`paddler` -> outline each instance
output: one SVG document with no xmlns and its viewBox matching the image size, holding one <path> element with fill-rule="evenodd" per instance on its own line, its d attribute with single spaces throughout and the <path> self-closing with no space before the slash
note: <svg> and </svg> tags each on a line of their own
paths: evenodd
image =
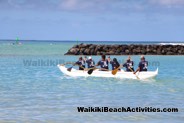
<svg viewBox="0 0 184 123">
<path fill-rule="evenodd" d="M 147 71 L 148 61 L 146 61 L 144 56 L 142 54 L 141 59 L 141 61 L 139 63 L 138 69 L 133 73 L 136 74 L 136 72 L 140 71 L 138 72 Z"/>
<path fill-rule="evenodd" d="M 101 67 L 101 71 L 108 71 L 109 67 L 108 69 L 108 64 L 109 64 L 108 60 L 107 60 L 105 55 L 103 55 L 102 54 L 101 59 L 97 64 L 96 66 L 100 66 Z"/>
<path fill-rule="evenodd" d="M 126 72 L 134 72 L 134 63 L 131 59 L 131 55 L 130 57 L 129 55 L 126 61 L 127 62 L 123 64 L 123 68 L 124 66 L 126 68 Z"/>
<path fill-rule="evenodd" d="M 79 66 L 79 70 L 84 70 L 85 66 L 85 60 L 81 57 L 79 57 L 79 60 L 74 64 L 77 64 Z"/>
<path fill-rule="evenodd" d="M 114 70 L 118 68 L 119 66 L 120 68 L 120 65 L 116 58 L 113 58 L 112 62 L 109 56 L 108 61 L 112 66 L 112 70 Z M 119 68 L 119 70 L 120 70 L 120 69 Z"/>
<path fill-rule="evenodd" d="M 95 65 L 94 59 L 93 61 L 91 56 L 90 55 L 86 61 L 88 68 L 93 68 Z"/>
</svg>

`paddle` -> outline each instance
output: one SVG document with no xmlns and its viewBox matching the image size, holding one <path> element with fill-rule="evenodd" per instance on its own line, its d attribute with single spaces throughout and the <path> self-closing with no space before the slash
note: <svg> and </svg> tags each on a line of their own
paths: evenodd
<svg viewBox="0 0 184 123">
<path fill-rule="evenodd" d="M 134 72 L 130 66 L 129 68 L 131 71 L 131 72 L 135 73 Z M 133 75 L 135 75 L 137 79 L 141 79 L 135 74 Z"/>
<path fill-rule="evenodd" d="M 90 69 L 90 71 L 89 69 L 87 73 L 90 75 L 91 75 L 94 69 Z"/>
<path fill-rule="evenodd" d="M 113 70 L 112 69 L 112 74 L 115 75 L 117 74 L 115 73 L 117 73 L 119 69 L 123 67 L 123 65 L 120 65 L 119 67 Z M 124 61 L 125 63 L 125 60 Z"/>
<path fill-rule="evenodd" d="M 74 64 L 76 63 L 68 62 L 64 64 L 58 64 L 61 66 L 65 66 L 67 64 L 73 64 L 73 66 L 67 69 L 67 71 L 71 71 L 71 69 L 76 65 Z"/>
<path fill-rule="evenodd" d="M 72 68 L 76 65 L 74 64 L 73 66 L 67 69 L 67 71 L 71 72 Z"/>
<path fill-rule="evenodd" d="M 110 71 L 109 70 L 104 68 L 100 68 L 92 67 L 94 68 L 90 68 L 87 73 L 90 75 L 92 74 L 94 70 L 98 69 L 106 71 Z"/>
<path fill-rule="evenodd" d="M 75 63 L 69 62 L 68 62 L 64 64 L 59 64 L 59 66 L 65 66 L 67 64 L 72 64 L 74 65 L 66 70 L 70 72 L 71 70 L 75 65 Z"/>
<path fill-rule="evenodd" d="M 76 65 L 79 66 L 79 67 L 84 69 L 84 70 L 86 69 L 82 66 L 77 64 L 72 64 L 74 65 L 66 70 L 70 72 L 71 72 L 72 68 Z"/>
<path fill-rule="evenodd" d="M 58 64 L 61 66 L 65 66 L 67 64 L 75 64 L 71 62 L 67 62 L 63 64 Z"/>
<path fill-rule="evenodd" d="M 111 71 L 113 72 L 110 72 L 114 75 L 116 75 L 116 74 L 120 68 L 122 66 L 119 66 L 119 67 Z"/>
<path fill-rule="evenodd" d="M 87 73 L 90 75 L 91 75 L 94 70 L 98 68 L 94 67 L 92 68 L 90 68 Z"/>
</svg>

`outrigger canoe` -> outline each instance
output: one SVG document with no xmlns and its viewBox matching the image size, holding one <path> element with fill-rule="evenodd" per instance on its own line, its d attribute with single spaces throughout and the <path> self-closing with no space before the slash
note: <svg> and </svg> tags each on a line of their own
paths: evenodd
<svg viewBox="0 0 184 123">
<path fill-rule="evenodd" d="M 141 72 L 137 72 L 135 76 L 135 74 L 132 73 L 134 72 L 125 72 L 122 68 L 120 72 L 119 70 L 114 76 L 111 72 L 112 71 L 101 71 L 98 69 L 94 70 L 92 74 L 90 75 L 86 72 L 88 71 L 78 70 L 74 69 L 74 68 L 70 71 L 68 71 L 66 67 L 61 65 L 58 65 L 58 66 L 62 73 L 63 73 L 69 76 L 76 77 L 90 77 L 88 76 L 95 77 L 111 77 L 118 78 L 133 79 L 144 79 L 153 78 L 157 76 L 158 74 L 158 68 L 154 71 Z"/>
</svg>

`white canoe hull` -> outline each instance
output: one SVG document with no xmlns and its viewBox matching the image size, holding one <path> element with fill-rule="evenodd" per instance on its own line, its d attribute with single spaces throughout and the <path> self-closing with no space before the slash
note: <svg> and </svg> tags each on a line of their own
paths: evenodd
<svg viewBox="0 0 184 123">
<path fill-rule="evenodd" d="M 58 65 L 58 66 L 61 71 L 62 72 L 67 75 L 69 76 L 76 77 L 90 77 L 88 76 L 97 77 L 111 77 L 118 78 L 133 79 L 144 79 L 153 78 L 158 75 L 158 67 L 156 71 L 139 72 L 136 73 L 136 75 L 131 72 L 125 72 L 124 70 L 118 71 L 116 75 L 114 75 L 110 72 L 112 71 L 99 71 L 98 69 L 93 71 L 94 72 L 90 75 L 86 72 L 88 71 L 77 70 L 73 68 L 72 69 L 71 71 L 67 71 L 67 68 L 64 66 L 62 66 Z"/>
</svg>

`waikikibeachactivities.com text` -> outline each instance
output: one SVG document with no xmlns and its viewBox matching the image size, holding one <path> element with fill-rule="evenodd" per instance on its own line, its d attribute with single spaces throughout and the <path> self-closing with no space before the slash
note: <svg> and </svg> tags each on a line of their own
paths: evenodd
<svg viewBox="0 0 184 123">
<path fill-rule="evenodd" d="M 70 63 L 71 64 L 77 62 L 75 61 L 67 61 L 64 59 L 23 59 L 22 64 L 23 62 L 23 66 L 28 67 L 43 67 L 54 66 L 54 67 L 58 65 L 59 64 L 64 64 L 68 63 L 66 64 Z M 158 67 L 160 66 L 160 62 L 158 61 L 150 61 L 148 62 L 149 66 Z M 135 61 L 134 64 L 134 66 L 138 66 L 138 62 Z M 117 61 L 122 64 L 125 62 L 122 60 Z"/>
<path fill-rule="evenodd" d="M 120 107 L 116 108 L 108 107 L 77 107 L 77 111 L 80 112 L 85 112 L 83 113 L 88 112 L 179 112 L 178 108 L 161 108 L 145 107 L 133 107 L 135 108 L 131 107 Z"/>
</svg>

